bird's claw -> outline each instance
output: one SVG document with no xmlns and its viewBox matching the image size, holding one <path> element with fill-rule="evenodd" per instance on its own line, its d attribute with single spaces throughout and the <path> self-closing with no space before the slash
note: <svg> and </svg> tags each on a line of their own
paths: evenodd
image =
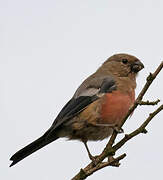
<svg viewBox="0 0 163 180">
<path fill-rule="evenodd" d="M 121 128 L 117 126 L 116 125 L 113 129 L 118 133 L 124 133 L 124 130 Z"/>
<path fill-rule="evenodd" d="M 93 166 L 95 166 L 99 163 L 97 163 L 96 156 L 94 156 L 90 155 L 89 157 L 93 164 Z"/>
</svg>

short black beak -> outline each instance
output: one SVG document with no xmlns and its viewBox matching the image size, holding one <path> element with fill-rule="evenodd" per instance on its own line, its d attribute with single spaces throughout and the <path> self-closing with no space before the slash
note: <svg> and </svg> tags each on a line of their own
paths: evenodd
<svg viewBox="0 0 163 180">
<path fill-rule="evenodd" d="M 144 67 L 143 63 L 142 63 L 138 60 L 132 64 L 131 67 L 131 71 L 136 73 L 143 69 Z"/>
</svg>

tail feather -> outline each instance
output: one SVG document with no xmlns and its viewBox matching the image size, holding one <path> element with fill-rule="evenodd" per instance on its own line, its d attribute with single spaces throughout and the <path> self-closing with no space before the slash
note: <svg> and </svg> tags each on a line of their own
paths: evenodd
<svg viewBox="0 0 163 180">
<path fill-rule="evenodd" d="M 10 159 L 12 161 L 13 161 L 10 166 L 10 167 L 14 165 L 31 154 L 45 146 L 53 141 L 54 141 L 59 138 L 56 136 L 55 138 L 53 135 L 53 138 L 47 138 L 47 136 L 45 136 L 45 134 L 39 138 L 25 147 L 20 150 L 13 155 Z"/>
</svg>

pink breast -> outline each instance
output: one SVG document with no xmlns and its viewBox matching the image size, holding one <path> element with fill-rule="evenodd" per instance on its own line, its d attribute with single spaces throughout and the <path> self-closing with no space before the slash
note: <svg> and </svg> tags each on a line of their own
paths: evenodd
<svg viewBox="0 0 163 180">
<path fill-rule="evenodd" d="M 135 100 L 135 94 L 133 90 L 131 93 L 127 94 L 122 93 L 118 91 L 115 91 L 111 93 L 107 93 L 104 98 L 101 109 L 101 121 L 103 121 L 99 123 L 103 123 L 108 124 L 120 123 L 123 118 L 124 118 L 127 113 L 129 109 L 133 104 Z"/>
</svg>

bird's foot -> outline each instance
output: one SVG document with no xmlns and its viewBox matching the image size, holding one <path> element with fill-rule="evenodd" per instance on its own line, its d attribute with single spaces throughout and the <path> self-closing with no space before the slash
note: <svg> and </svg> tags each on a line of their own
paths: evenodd
<svg viewBox="0 0 163 180">
<path fill-rule="evenodd" d="M 114 130 L 118 133 L 124 133 L 124 130 L 117 125 L 116 123 L 110 124 L 101 124 L 97 123 L 99 124 L 95 124 L 95 126 L 108 127 L 113 128 L 113 130 Z"/>
<path fill-rule="evenodd" d="M 98 164 L 96 158 L 96 156 L 91 156 L 93 155 L 89 154 L 89 157 L 93 164 L 93 166 L 96 166 Z"/>
<path fill-rule="evenodd" d="M 124 133 L 124 130 L 120 127 L 117 126 L 117 125 L 112 128 L 118 133 Z"/>
</svg>

